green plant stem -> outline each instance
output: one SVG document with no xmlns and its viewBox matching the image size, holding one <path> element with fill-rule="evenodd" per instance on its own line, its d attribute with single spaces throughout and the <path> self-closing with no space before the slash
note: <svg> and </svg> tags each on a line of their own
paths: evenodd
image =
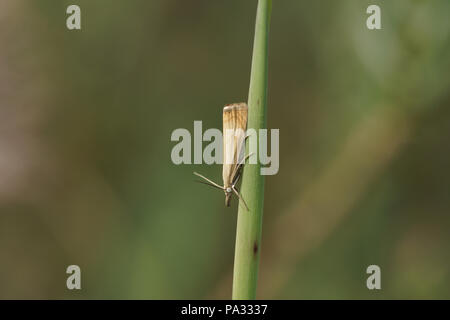
<svg viewBox="0 0 450 320">
<path fill-rule="evenodd" d="M 262 225 L 264 194 L 264 176 L 260 174 L 261 166 L 257 155 L 259 164 L 246 164 L 244 168 L 241 189 L 242 196 L 248 205 L 249 211 L 241 204 L 239 205 L 237 223 L 232 299 L 255 299 L 256 292 Z M 271 8 L 271 0 L 259 0 L 257 10 L 249 92 L 248 103 L 249 108 L 248 115 L 248 127 L 257 130 L 266 128 L 266 117 L 267 109 L 266 105 L 268 69 L 268 37 Z"/>
</svg>

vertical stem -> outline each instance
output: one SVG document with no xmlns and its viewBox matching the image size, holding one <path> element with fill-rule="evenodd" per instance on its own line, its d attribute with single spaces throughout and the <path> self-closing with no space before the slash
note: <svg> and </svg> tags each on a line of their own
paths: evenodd
<svg viewBox="0 0 450 320">
<path fill-rule="evenodd" d="M 260 174 L 259 155 L 258 160 L 258 164 L 246 164 L 244 168 L 241 189 L 242 196 L 248 205 L 249 211 L 241 204 L 239 205 L 237 223 L 232 299 L 256 299 L 256 290 L 261 238 L 264 195 L 264 176 Z M 271 0 L 258 0 L 253 51 L 250 84 L 248 102 L 248 127 L 257 130 L 266 128 L 266 107 L 268 64 L 268 35 L 270 20 Z"/>
</svg>

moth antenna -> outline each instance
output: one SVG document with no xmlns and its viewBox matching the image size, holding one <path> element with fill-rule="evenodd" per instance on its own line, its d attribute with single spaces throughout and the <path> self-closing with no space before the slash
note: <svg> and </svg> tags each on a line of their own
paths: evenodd
<svg viewBox="0 0 450 320">
<path fill-rule="evenodd" d="M 234 187 L 238 182 L 241 176 L 241 172 L 239 169 L 238 172 L 237 171 L 236 176 L 233 181 L 232 186 Z"/>
<path fill-rule="evenodd" d="M 245 162 L 248 158 L 254 154 L 252 151 L 251 153 L 249 153 L 245 158 L 244 156 L 243 163 L 245 163 Z"/>
<path fill-rule="evenodd" d="M 211 184 L 211 185 L 216 187 L 222 190 L 224 190 L 224 187 L 219 185 L 216 183 L 207 178 L 200 174 L 196 172 L 193 172 L 195 175 L 205 180 Z"/>
<path fill-rule="evenodd" d="M 249 210 L 249 209 L 246 203 L 239 193 L 235 188 L 236 187 L 232 186 L 232 189 L 238 198 L 242 201 L 245 206 L 247 210 L 248 212 Z"/>
<path fill-rule="evenodd" d="M 232 176 L 236 175 L 238 171 L 242 166 L 243 165 L 244 165 L 246 160 L 255 153 L 253 153 L 253 152 L 244 157 L 236 167 L 234 170 L 232 174 Z M 235 181 L 236 183 L 238 179 L 235 179 Z"/>
</svg>

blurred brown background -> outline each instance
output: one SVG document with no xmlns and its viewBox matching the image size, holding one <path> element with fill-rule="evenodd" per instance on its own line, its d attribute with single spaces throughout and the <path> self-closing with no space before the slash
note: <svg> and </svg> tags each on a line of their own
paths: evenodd
<svg viewBox="0 0 450 320">
<path fill-rule="evenodd" d="M 170 160 L 172 130 L 179 128 L 193 129 L 193 120 L 203 120 L 204 128 L 221 128 L 221 109 L 225 103 L 247 100 L 256 1 L 160 0 L 105 1 L 4 0 L 0 2 L 0 298 L 41 298 L 64 299 L 95 298 L 180 299 L 230 298 L 237 202 L 230 208 L 223 207 L 223 194 L 194 182 L 194 169 L 220 182 L 221 166 L 175 165 Z M 266 179 L 264 224 L 258 298 L 282 299 L 341 298 L 450 298 L 450 91 L 450 2 L 446 0 L 420 1 L 363 1 L 357 0 L 273 1 L 270 41 L 268 115 L 269 128 L 280 128 L 280 172 Z M 82 267 L 82 291 L 66 290 L 66 267 L 72 263 Z M 383 30 L 369 31 L 366 27 L 366 9 L 371 4 L 381 5 Z M 381 267 L 382 291 L 369 291 L 366 287 L 366 268 L 373 263 Z M 66 30 L 67 5 L 76 3 L 81 7 L 82 31 Z"/>
</svg>

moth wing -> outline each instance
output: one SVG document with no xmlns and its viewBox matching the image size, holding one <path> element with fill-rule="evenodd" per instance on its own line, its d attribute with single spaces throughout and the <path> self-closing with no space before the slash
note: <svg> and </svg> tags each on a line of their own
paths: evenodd
<svg viewBox="0 0 450 320">
<path fill-rule="evenodd" d="M 226 105 L 223 110 L 223 178 L 224 186 L 227 187 L 232 184 L 234 177 L 232 176 L 236 174 L 236 168 L 242 160 L 244 156 L 244 150 L 246 130 L 247 126 L 248 108 L 246 103 L 235 103 L 237 104 Z"/>
</svg>

